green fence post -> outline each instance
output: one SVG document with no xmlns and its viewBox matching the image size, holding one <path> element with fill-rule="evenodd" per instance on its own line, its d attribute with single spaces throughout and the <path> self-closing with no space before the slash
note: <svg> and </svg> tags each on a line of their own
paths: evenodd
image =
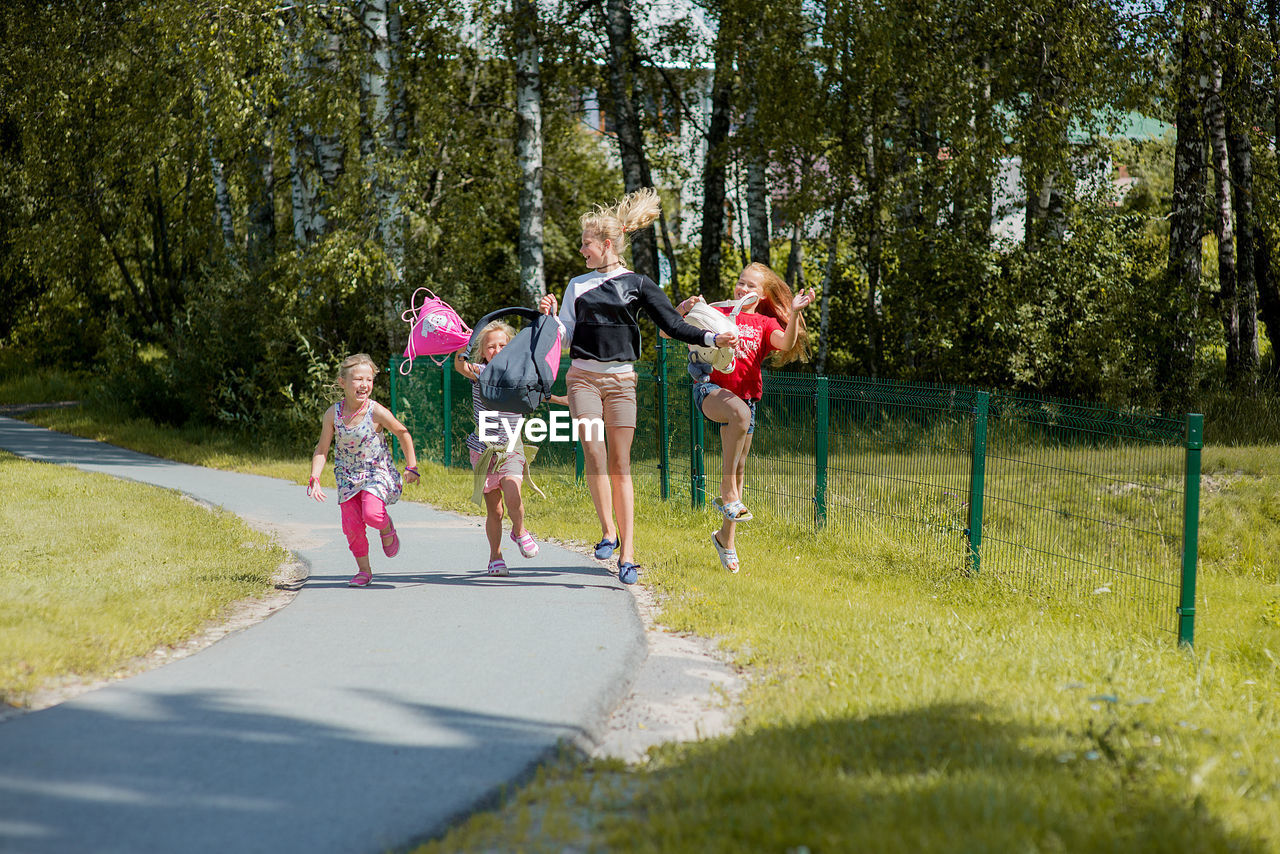
<svg viewBox="0 0 1280 854">
<path fill-rule="evenodd" d="M 703 452 L 705 438 L 704 433 L 704 420 L 695 398 L 695 384 L 690 384 L 689 401 L 690 423 L 690 448 L 691 508 L 700 509 L 705 506 L 705 478 Z"/>
<path fill-rule="evenodd" d="M 397 357 L 391 356 L 388 363 L 390 388 L 389 392 L 390 402 L 389 410 L 394 414 L 398 413 L 397 402 Z M 388 444 L 392 444 L 393 461 L 398 463 L 401 458 L 401 453 L 398 441 Z M 402 417 L 397 414 L 397 418 Z"/>
<path fill-rule="evenodd" d="M 969 523 L 964 532 L 968 541 L 970 571 L 975 574 L 980 571 L 984 489 L 985 479 L 985 462 L 989 405 L 989 392 L 976 392 L 973 410 L 974 419 L 969 504 Z"/>
<path fill-rule="evenodd" d="M 657 428 L 659 459 L 658 465 L 660 477 L 660 499 L 666 501 L 669 497 L 669 465 L 667 391 L 665 359 L 666 355 L 665 339 L 657 335 L 655 374 L 655 399 L 657 410 Z"/>
<path fill-rule="evenodd" d="M 1200 414 L 1188 414 L 1186 420 L 1183 544 L 1180 591 L 1180 603 L 1177 609 L 1179 620 L 1179 644 L 1189 646 L 1193 645 L 1198 544 L 1199 505 L 1204 416 Z"/>
<path fill-rule="evenodd" d="M 829 387 L 828 378 L 824 376 L 816 377 L 815 400 L 815 472 L 814 491 L 815 527 L 820 528 L 825 526 L 827 512 L 826 501 L 829 448 Z"/>
<path fill-rule="evenodd" d="M 443 464 L 446 468 L 451 466 L 452 462 L 452 403 L 451 384 L 452 366 L 447 362 L 442 368 L 443 425 Z"/>
</svg>

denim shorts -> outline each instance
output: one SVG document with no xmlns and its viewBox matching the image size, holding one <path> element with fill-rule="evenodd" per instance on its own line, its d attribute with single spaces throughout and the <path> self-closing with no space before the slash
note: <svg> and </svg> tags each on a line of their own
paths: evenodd
<svg viewBox="0 0 1280 854">
<path fill-rule="evenodd" d="M 708 381 L 703 382 L 697 382 L 693 384 L 694 403 L 700 412 L 702 410 L 703 403 L 708 395 L 721 388 L 718 384 Z M 747 434 L 753 434 L 756 423 L 756 416 L 757 400 L 745 400 L 749 409 L 750 417 Z M 715 423 L 720 423 L 713 420 L 707 417 Z"/>
</svg>

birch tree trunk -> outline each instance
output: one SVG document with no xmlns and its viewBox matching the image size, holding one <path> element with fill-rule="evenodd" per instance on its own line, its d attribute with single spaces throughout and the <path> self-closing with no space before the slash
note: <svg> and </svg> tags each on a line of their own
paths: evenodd
<svg viewBox="0 0 1280 854">
<path fill-rule="evenodd" d="M 1218 304 L 1224 330 L 1227 378 L 1230 383 L 1235 384 L 1240 370 L 1240 341 L 1239 308 L 1236 289 L 1236 254 L 1230 180 L 1230 167 L 1227 149 L 1225 109 L 1222 94 L 1223 72 L 1221 66 L 1215 62 L 1210 77 L 1210 87 L 1205 107 L 1215 185 L 1215 207 L 1218 248 L 1219 299 Z"/>
<path fill-rule="evenodd" d="M 399 322 L 401 309 L 398 291 L 404 272 L 404 217 L 393 173 L 398 153 L 398 140 L 393 113 L 394 93 L 393 48 L 391 38 L 391 0 L 363 0 L 360 6 L 361 27 L 368 46 L 361 77 L 362 103 L 366 120 L 362 129 L 360 145 L 363 165 L 372 186 L 377 219 L 377 235 L 390 265 L 383 297 L 383 327 L 389 347 L 393 353 L 400 335 Z"/>
<path fill-rule="evenodd" d="M 344 170 L 345 152 L 340 134 L 336 128 L 320 128 L 313 136 L 312 143 L 317 167 L 322 185 L 321 197 L 314 209 L 317 217 L 321 224 L 320 233 L 328 233 L 328 217 L 324 212 Z M 340 64 L 343 45 L 342 35 L 337 32 L 328 32 L 323 42 L 318 68 L 321 75 L 329 79 L 336 79 L 340 72 Z"/>
<path fill-rule="evenodd" d="M 1206 80 L 1200 43 L 1207 16 L 1205 8 L 1198 2 L 1188 3 L 1182 25 L 1179 65 L 1177 73 L 1176 141 L 1169 244 L 1168 277 L 1175 308 L 1168 351 L 1165 355 L 1163 383 L 1166 407 L 1179 407 L 1186 402 L 1194 363 L 1195 333 L 1201 285 L 1201 258 L 1203 230 L 1203 210 L 1206 180 L 1202 101 Z"/>
<path fill-rule="evenodd" d="M 628 194 L 651 184 L 640 121 L 634 95 L 638 66 L 633 37 L 633 20 L 629 0 L 604 0 L 605 27 L 610 49 L 608 80 L 619 147 L 625 189 Z M 659 278 L 656 243 L 652 229 L 642 229 L 631 236 L 633 269 L 655 281 Z"/>
<path fill-rule="evenodd" d="M 867 248 L 867 258 L 866 262 L 868 287 L 865 315 L 868 326 L 868 341 L 870 349 L 868 372 L 873 377 L 879 376 L 881 357 L 880 289 L 883 247 L 883 231 L 880 214 L 882 185 L 878 154 L 872 123 L 868 123 L 864 138 L 867 184 L 870 199 L 866 210 Z"/>
<path fill-rule="evenodd" d="M 709 299 L 719 295 L 724 231 L 726 184 L 726 163 L 730 122 L 730 112 L 733 87 L 733 52 L 731 37 L 723 25 L 717 34 L 715 54 L 716 58 L 710 103 L 706 157 L 703 169 L 703 194 L 699 283 L 699 291 Z"/>
<path fill-rule="evenodd" d="M 208 136 L 208 154 L 210 162 L 211 176 L 214 186 L 214 199 L 217 222 L 222 235 L 224 248 L 229 254 L 234 252 L 236 243 L 233 219 L 231 197 L 222 160 L 217 155 L 218 139 L 210 126 Z"/>
<path fill-rule="evenodd" d="M 535 306 L 546 289 L 544 262 L 544 211 L 542 177 L 543 166 L 540 63 L 537 7 L 532 0 L 516 0 L 514 25 L 517 50 L 515 75 L 517 111 L 516 152 L 520 176 L 518 253 L 520 264 L 520 284 L 522 300 L 526 305 Z"/>
<path fill-rule="evenodd" d="M 290 193 L 292 228 L 295 248 L 304 249 L 325 231 L 326 223 L 320 208 L 319 183 L 315 168 L 314 135 L 309 121 L 302 117 L 306 106 L 286 95 L 285 105 L 290 117 Z M 295 7 L 290 13 L 284 63 L 285 73 L 289 81 L 285 92 L 306 92 L 316 61 L 306 22 L 301 11 Z"/>
<path fill-rule="evenodd" d="M 765 164 L 760 156 L 753 155 L 747 164 L 747 214 L 751 261 L 770 265 L 770 231 L 767 176 Z"/>
<path fill-rule="evenodd" d="M 1257 326 L 1258 302 L 1258 285 L 1255 268 L 1255 244 L 1261 236 L 1254 219 L 1252 150 L 1247 128 L 1242 127 L 1238 119 L 1230 117 L 1227 130 L 1227 141 L 1234 194 L 1236 234 L 1236 274 L 1238 305 L 1240 361 L 1240 383 L 1250 388 L 1256 383 L 1259 364 L 1259 346 Z"/>
</svg>

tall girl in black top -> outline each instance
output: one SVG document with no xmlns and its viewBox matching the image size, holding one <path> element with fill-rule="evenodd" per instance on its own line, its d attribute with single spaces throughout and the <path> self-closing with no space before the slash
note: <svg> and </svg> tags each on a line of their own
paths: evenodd
<svg viewBox="0 0 1280 854">
<path fill-rule="evenodd" d="M 661 289 L 651 279 L 628 270 L 622 262 L 627 233 L 649 226 L 660 213 L 660 200 L 655 190 L 647 188 L 631 193 L 610 207 L 598 206 L 580 218 L 582 237 L 580 251 L 590 272 L 569 281 L 559 313 L 570 342 L 571 365 L 566 378 L 571 418 L 601 418 L 605 426 L 604 442 L 586 430 L 583 434 L 585 473 L 604 536 L 594 549 L 597 558 L 608 559 L 618 552 L 618 577 L 625 584 L 635 583 L 639 567 L 635 563 L 634 526 L 634 494 L 629 460 L 636 424 L 636 376 L 633 365 L 642 351 L 637 314 L 642 309 L 665 334 L 684 343 L 731 348 L 737 341 L 736 333 L 707 333 L 684 321 Z M 557 312 L 557 299 L 549 293 L 540 300 L 540 310 L 547 315 Z"/>
</svg>

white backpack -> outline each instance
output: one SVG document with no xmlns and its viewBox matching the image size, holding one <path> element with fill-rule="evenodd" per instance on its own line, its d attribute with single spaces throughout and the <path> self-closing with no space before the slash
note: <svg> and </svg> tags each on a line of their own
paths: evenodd
<svg viewBox="0 0 1280 854">
<path fill-rule="evenodd" d="M 688 323 L 701 329 L 711 331 L 718 335 L 731 331 L 737 333 L 736 315 L 745 307 L 758 301 L 759 295 L 749 294 L 738 300 L 732 300 L 713 303 L 698 302 L 689 311 L 685 318 Z M 688 345 L 691 352 L 697 356 L 698 360 L 709 364 L 717 371 L 727 373 L 732 371 L 735 359 L 735 352 L 733 347 L 707 347 L 696 345 Z M 730 314 L 726 315 L 716 309 L 720 307 L 732 307 Z"/>
</svg>

